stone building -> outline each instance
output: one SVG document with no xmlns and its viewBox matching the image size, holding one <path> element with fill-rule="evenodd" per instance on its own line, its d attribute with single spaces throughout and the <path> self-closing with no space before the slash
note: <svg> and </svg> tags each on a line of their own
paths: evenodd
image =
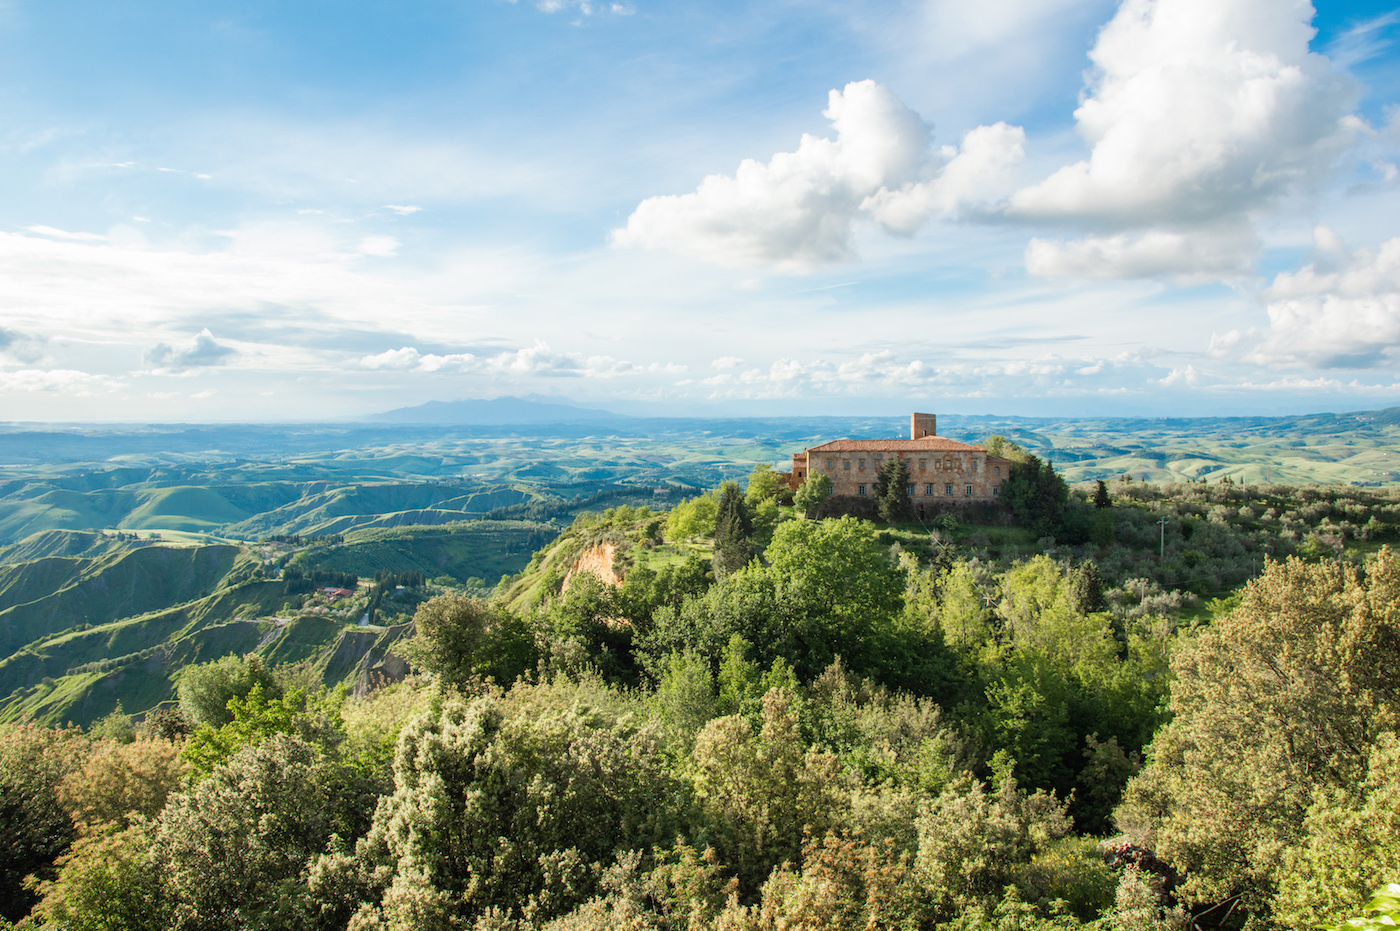
<svg viewBox="0 0 1400 931">
<path fill-rule="evenodd" d="M 1001 485 L 1009 475 L 1010 461 L 989 454 L 980 447 L 936 436 L 936 415 L 921 413 L 912 413 L 909 439 L 861 440 L 835 440 L 809 448 L 793 455 L 789 483 L 794 490 L 813 474 L 824 474 L 832 481 L 832 497 L 873 497 L 880 469 L 891 457 L 902 457 L 907 464 L 910 477 L 909 493 L 917 511 L 923 511 L 923 504 L 952 505 L 990 502 L 998 499 Z"/>
</svg>

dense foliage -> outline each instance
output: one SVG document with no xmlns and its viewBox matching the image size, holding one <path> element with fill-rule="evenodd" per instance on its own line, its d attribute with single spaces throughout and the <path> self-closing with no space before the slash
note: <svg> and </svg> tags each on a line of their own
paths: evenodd
<svg viewBox="0 0 1400 931">
<path fill-rule="evenodd" d="M 920 928 L 1168 931 L 1198 925 L 1305 927 L 1363 913 L 1375 889 L 1400 869 L 1400 559 L 1353 546 L 1386 538 L 1390 514 L 1374 506 L 1362 522 L 1339 494 L 1307 535 L 1283 536 L 1304 505 L 1282 493 L 1193 485 L 1175 496 L 1131 482 L 1106 483 L 1106 507 L 1067 489 L 1046 464 L 1019 458 L 1007 524 L 972 525 L 947 517 L 935 529 L 881 527 L 852 518 L 798 519 L 778 508 L 783 488 L 757 469 L 746 495 L 733 485 L 660 514 L 626 507 L 583 518 L 494 601 L 440 594 L 417 607 L 409 678 L 356 696 L 325 689 L 298 670 L 235 656 L 189 667 L 180 680 L 180 707 L 134 722 L 119 711 L 84 731 L 19 724 L 0 729 L 0 895 L 7 918 L 60 929 L 635 929 Z M 625 571 L 618 586 L 562 567 L 604 546 Z M 1211 572 L 1211 593 L 1245 582 L 1238 596 L 1200 605 L 1180 571 Z M 1323 525 L 1353 550 L 1309 547 Z M 1259 562 L 1238 573 L 1233 559 L 1259 552 Z"/>
</svg>

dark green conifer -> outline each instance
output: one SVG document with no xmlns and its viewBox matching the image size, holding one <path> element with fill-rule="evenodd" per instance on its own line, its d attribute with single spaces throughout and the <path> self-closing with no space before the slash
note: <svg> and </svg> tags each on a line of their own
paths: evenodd
<svg viewBox="0 0 1400 931">
<path fill-rule="evenodd" d="M 1096 484 L 1096 488 L 1093 500 L 1094 507 L 1099 509 L 1112 507 L 1112 503 L 1104 481 L 1099 479 Z"/>
<path fill-rule="evenodd" d="M 716 516 L 714 560 L 717 574 L 722 575 L 737 571 L 745 566 L 755 554 L 752 522 L 744 496 L 735 482 L 727 482 L 723 486 Z"/>
<path fill-rule="evenodd" d="M 913 509 L 909 492 L 909 471 L 907 463 L 900 456 L 894 456 L 883 464 L 875 484 L 875 489 L 880 517 L 888 523 L 906 522 L 913 520 Z"/>
</svg>

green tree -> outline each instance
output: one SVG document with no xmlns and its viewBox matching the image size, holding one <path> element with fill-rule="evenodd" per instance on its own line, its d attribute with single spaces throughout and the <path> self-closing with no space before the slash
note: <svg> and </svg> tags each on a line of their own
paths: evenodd
<svg viewBox="0 0 1400 931">
<path fill-rule="evenodd" d="M 134 819 L 155 819 L 165 807 L 168 797 L 179 789 L 189 767 L 181 755 L 181 745 L 167 740 L 155 739 L 120 743 L 105 742 L 95 745 L 78 770 L 67 775 L 60 784 L 60 798 L 76 824 L 89 834 L 109 828 L 126 829 Z"/>
<path fill-rule="evenodd" d="M 748 720 L 738 716 L 718 717 L 707 724 L 696 740 L 694 758 L 696 794 L 721 861 L 734 868 L 742 891 L 752 894 L 775 867 L 800 857 L 805 830 L 819 835 L 836 826 L 840 810 L 848 805 L 838 774 L 837 760 L 830 754 L 809 753 L 802 743 L 791 691 L 774 688 L 763 697 L 762 727 L 756 737 Z"/>
<path fill-rule="evenodd" d="M 1329 788 L 1318 793 L 1306 816 L 1303 841 L 1286 853 L 1273 914 L 1280 927 L 1317 927 L 1340 914 L 1376 907 L 1366 905 L 1378 877 L 1400 876 L 1400 739 L 1394 733 L 1385 733 L 1371 753 L 1365 780 L 1355 785 Z"/>
<path fill-rule="evenodd" d="M 1111 508 L 1112 502 L 1106 487 L 1106 483 L 1102 480 L 1097 480 L 1093 500 L 1093 504 L 1096 509 Z"/>
<path fill-rule="evenodd" d="M 127 743 L 136 740 L 136 729 L 131 716 L 125 714 L 119 699 L 111 713 L 94 722 L 89 729 L 89 734 L 92 738 Z"/>
<path fill-rule="evenodd" d="M 173 797 L 157 826 L 158 843 L 165 852 L 165 879 L 175 906 L 172 927 L 180 931 L 238 931 L 252 927 L 290 928 L 302 923 L 310 905 L 305 894 L 305 872 L 313 859 L 326 848 L 333 829 L 331 800 L 314 747 L 294 737 L 279 733 L 259 745 L 246 747 L 187 794 Z"/>
<path fill-rule="evenodd" d="M 448 594 L 435 597 L 420 605 L 414 614 L 415 638 L 402 648 L 404 655 L 416 666 L 438 677 L 449 686 L 460 688 L 482 678 L 491 678 L 506 685 L 535 665 L 537 657 L 533 635 L 528 626 L 506 609 L 477 599 Z"/>
<path fill-rule="evenodd" d="M 794 496 L 794 504 L 808 519 L 817 517 L 823 505 L 830 496 L 832 491 L 832 482 L 825 474 L 809 475 L 809 476 L 799 487 Z"/>
<path fill-rule="evenodd" d="M 752 519 L 747 505 L 736 483 L 726 482 L 722 489 L 715 520 L 715 541 L 714 558 L 717 575 L 730 574 L 743 568 L 755 554 Z"/>
<path fill-rule="evenodd" d="M 710 491 L 678 504 L 667 514 L 666 539 L 677 541 L 699 536 L 712 536 L 715 530 L 715 521 L 719 499 L 717 491 Z"/>
<path fill-rule="evenodd" d="M 246 747 L 256 745 L 276 734 L 290 734 L 295 732 L 307 709 L 306 697 L 299 689 L 283 696 L 267 699 L 260 684 L 255 686 L 246 698 L 233 697 L 229 701 L 229 709 L 232 719 L 221 727 L 202 725 L 182 750 L 182 756 L 199 776 L 207 775 Z"/>
<path fill-rule="evenodd" d="M 899 523 L 911 521 L 913 517 L 913 508 L 909 492 L 910 482 L 908 464 L 901 456 L 895 455 L 883 463 L 875 483 L 875 491 L 878 509 L 881 519 L 888 523 Z"/>
<path fill-rule="evenodd" d="M 750 508 L 756 508 L 763 502 L 777 498 L 787 485 L 787 476 L 774 470 L 769 463 L 758 463 L 749 475 L 745 495 L 746 502 Z"/>
<path fill-rule="evenodd" d="M 1214 903 L 1239 894 L 1242 906 L 1264 919 L 1286 861 L 1284 852 L 1304 840 L 1306 815 L 1320 792 L 1363 784 L 1372 754 L 1386 733 L 1400 731 L 1400 560 L 1385 549 L 1364 570 L 1334 562 L 1312 565 L 1296 560 L 1268 563 L 1262 576 L 1246 587 L 1239 607 L 1217 620 L 1176 653 L 1170 703 L 1172 718 L 1153 740 L 1148 764 L 1132 782 L 1116 816 L 1119 826 L 1153 848 L 1188 877 L 1178 894 L 1187 903 Z"/>
<path fill-rule="evenodd" d="M 187 666 L 180 672 L 177 688 L 181 710 L 194 725 L 206 724 L 217 728 L 230 722 L 233 716 L 228 707 L 229 699 L 246 697 L 256 686 L 260 686 L 267 697 L 280 697 L 281 686 L 259 656 L 250 654 L 246 656 L 229 655 L 207 663 Z"/>
<path fill-rule="evenodd" d="M 1026 455 L 1023 461 L 1013 461 L 1009 471 L 1009 477 L 1002 485 L 1001 496 L 1022 524 L 1032 528 L 1040 535 L 1053 535 L 1061 528 L 1069 495 L 1067 486 L 1049 462 L 1044 462 L 1032 455 Z"/>
<path fill-rule="evenodd" d="M 52 878 L 54 860 L 66 850 L 77 834 L 73 823 L 60 801 L 60 786 L 64 778 L 79 767 L 88 743 L 77 728 L 49 729 L 30 723 L 4 725 L 0 733 L 0 917 L 17 921 L 27 913 L 36 898 L 24 887 L 24 879 L 32 874 L 41 879 Z"/>
<path fill-rule="evenodd" d="M 888 548 L 879 542 L 876 529 L 869 523 L 847 516 L 833 520 L 788 522 L 779 526 L 765 555 L 769 566 L 736 575 L 731 583 L 713 589 L 709 603 L 712 618 L 734 617 L 722 636 L 738 631 L 751 638 L 765 666 L 779 655 L 793 665 L 802 681 L 810 680 L 841 654 L 853 668 L 864 672 L 879 660 L 880 632 L 895 624 L 903 606 L 905 576 L 889 557 Z"/>
<path fill-rule="evenodd" d="M 917 820 L 918 851 L 915 863 L 916 874 L 937 917 L 947 922 L 973 906 L 990 906 L 1000 899 L 1007 886 L 1013 884 L 1032 859 L 1069 833 L 1070 821 L 1061 802 L 1042 792 L 1024 793 L 1010 776 L 1003 776 L 990 793 L 982 783 L 963 775 L 948 785 Z"/>
<path fill-rule="evenodd" d="M 49 924 L 40 925 L 83 931 L 150 931 L 174 925 L 173 904 L 164 880 L 166 866 L 152 823 L 139 819 L 129 827 L 115 832 L 100 831 L 79 837 L 71 851 L 60 860 L 58 878 L 40 885 L 41 900 L 34 910 L 33 917 Z"/>
<path fill-rule="evenodd" d="M 1107 605 L 1104 594 L 1103 583 L 1095 561 L 1089 560 L 1072 570 L 1069 577 L 1070 594 L 1076 610 L 1083 615 L 1105 610 Z"/>
<path fill-rule="evenodd" d="M 438 928 L 470 926 L 474 918 L 494 908 L 505 918 L 523 918 L 538 923 L 568 911 L 593 894 L 598 884 L 594 863 L 605 869 L 624 850 L 646 850 L 675 838 L 674 814 L 680 787 L 668 774 L 660 735 L 654 727 L 588 698 L 583 687 L 563 684 L 516 685 L 508 696 L 487 695 L 468 704 L 456 698 L 404 729 L 394 763 L 394 792 L 380 803 L 363 852 L 388 881 L 378 913 L 389 927 Z"/>
</svg>

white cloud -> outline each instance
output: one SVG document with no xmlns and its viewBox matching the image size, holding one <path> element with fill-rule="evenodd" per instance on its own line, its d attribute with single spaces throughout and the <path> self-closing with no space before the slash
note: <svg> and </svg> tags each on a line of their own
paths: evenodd
<svg viewBox="0 0 1400 931">
<path fill-rule="evenodd" d="M 201 330 L 189 344 L 177 347 L 164 343 L 158 343 L 143 354 L 143 361 L 154 374 L 179 374 L 195 368 L 204 368 L 220 365 L 237 353 L 233 348 L 217 342 L 208 328 Z"/>
<path fill-rule="evenodd" d="M 1075 276 L 1089 278 L 1135 278 L 1168 275 L 1189 281 L 1234 276 L 1247 273 L 1258 246 L 1256 236 L 1247 224 L 1237 223 L 1189 231 L 1160 229 L 1066 240 L 1032 239 L 1025 252 L 1025 267 L 1033 274 L 1049 276 Z"/>
<path fill-rule="evenodd" d="M 941 171 L 932 179 L 894 190 L 883 188 L 865 200 L 861 206 L 890 231 L 900 233 L 912 233 L 931 216 L 955 215 L 969 207 L 983 205 L 1011 191 L 1014 184 L 1014 172 L 1023 160 L 1025 152 L 1025 133 L 1021 127 L 999 122 L 991 126 L 980 126 L 964 134 L 961 147 L 945 146 L 940 149 Z"/>
<path fill-rule="evenodd" d="M 486 361 L 489 367 L 502 374 L 576 377 L 582 374 L 583 362 L 576 356 L 554 352 L 546 342 L 537 339 L 532 346 L 509 352 L 502 352 Z"/>
<path fill-rule="evenodd" d="M 736 356 L 725 356 L 714 359 L 711 364 L 714 368 L 723 370 L 735 368 L 743 364 L 744 360 Z"/>
<path fill-rule="evenodd" d="M 589 16 L 597 14 L 630 15 L 635 11 L 630 5 L 615 3 L 594 2 L 594 0 L 538 0 L 536 5 L 539 10 L 548 13 L 555 13 L 563 11 L 574 11 L 584 16 Z"/>
<path fill-rule="evenodd" d="M 400 243 L 395 237 L 387 235 L 375 235 L 362 238 L 358 248 L 359 254 L 376 257 L 391 257 L 396 256 Z"/>
<path fill-rule="evenodd" d="M 470 353 L 452 354 L 423 354 L 413 347 L 403 347 L 397 350 L 390 350 L 374 355 L 366 355 L 358 361 L 361 366 L 371 370 L 385 370 L 439 372 L 458 372 L 470 370 L 477 357 Z"/>
<path fill-rule="evenodd" d="M 72 232 L 44 225 L 36 225 L 25 228 L 27 231 L 48 237 L 64 240 L 84 242 L 106 242 L 108 237 L 98 234 L 83 232 Z"/>
<path fill-rule="evenodd" d="M 531 346 L 481 357 L 468 353 L 442 355 L 421 353 L 411 345 L 363 357 L 357 361 L 362 368 L 381 371 L 438 372 L 486 374 L 502 374 L 514 376 L 549 376 L 604 378 L 639 375 L 670 375 L 684 373 L 686 366 L 673 363 L 638 364 L 604 355 L 596 355 L 584 358 L 575 354 L 554 352 L 545 341 L 538 340 Z"/>
<path fill-rule="evenodd" d="M 61 393 L 72 396 L 87 396 L 114 391 L 122 387 L 122 382 L 109 376 L 95 375 L 80 371 L 61 369 L 49 370 L 23 369 L 14 371 L 0 371 L 0 391 L 47 392 Z"/>
<path fill-rule="evenodd" d="M 1318 179 L 1353 135 L 1347 116 L 1354 89 L 1348 80 L 1332 72 L 1326 59 L 1308 51 L 1313 10 L 1308 0 L 1125 0 L 1116 16 L 1104 27 L 1090 56 L 1096 67 L 1086 98 L 1075 113 L 1079 132 L 1093 149 L 1088 159 L 1060 169 L 1041 183 L 1018 192 L 1011 201 L 1011 213 L 1022 218 L 1087 220 L 1125 227 L 1158 222 L 1210 221 L 1261 206 L 1280 194 Z"/>
<path fill-rule="evenodd" d="M 1269 364 L 1300 364 L 1326 368 L 1368 368 L 1391 364 L 1400 358 L 1400 236 L 1384 242 L 1377 251 L 1361 248 L 1350 252 L 1331 231 L 1320 227 L 1315 234 L 1314 261 L 1295 273 L 1281 273 L 1264 293 L 1270 322 L 1269 334 L 1245 356 L 1247 360 Z M 1226 334 L 1222 342 L 1243 342 L 1234 334 Z"/>
<path fill-rule="evenodd" d="M 1189 364 L 1182 368 L 1175 368 L 1166 376 L 1158 380 L 1158 383 L 1164 386 L 1172 386 L 1185 385 L 1195 387 L 1201 382 L 1201 375 L 1193 365 Z"/>
<path fill-rule="evenodd" d="M 384 208 L 400 215 L 405 216 L 419 212 L 424 208 L 414 205 L 407 205 L 385 204 Z"/>
<path fill-rule="evenodd" d="M 1034 240 L 1027 251 L 1027 268 L 1035 274 L 1101 277 L 1185 276 L 1191 278 L 1229 276 L 1244 271 L 1257 253 L 1257 240 L 1248 228 L 1252 215 L 1292 193 L 1314 189 L 1364 125 L 1349 113 L 1355 85 L 1309 49 L 1313 9 L 1308 0 L 1126 0 L 1101 32 L 1090 56 L 1095 66 L 1083 101 L 1075 113 L 1078 131 L 1092 149 L 1087 157 L 1012 195 L 1006 214 L 1015 219 L 1096 227 L 1101 231 L 1074 242 Z"/>
<path fill-rule="evenodd" d="M 651 197 L 643 201 L 613 237 L 615 245 L 663 248 L 728 265 L 772 265 L 786 271 L 803 271 L 851 257 L 852 224 L 859 218 L 874 218 L 896 231 L 910 232 L 932 211 L 951 211 L 964 202 L 982 197 L 981 185 L 1000 183 L 1007 166 L 1019 160 L 1024 137 L 1019 127 L 982 127 L 966 135 L 962 151 L 949 147 L 931 153 L 932 128 L 885 87 L 867 79 L 830 92 L 826 115 L 836 132 L 835 140 L 804 134 L 796 151 L 775 154 L 767 163 L 744 159 L 734 176 L 709 175 L 692 194 Z"/>
</svg>

